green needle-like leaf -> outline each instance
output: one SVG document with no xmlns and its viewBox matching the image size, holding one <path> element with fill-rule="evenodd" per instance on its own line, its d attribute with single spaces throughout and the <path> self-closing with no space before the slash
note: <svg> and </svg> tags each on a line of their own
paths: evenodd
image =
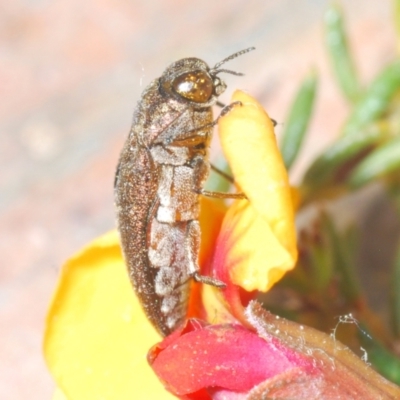
<svg viewBox="0 0 400 400">
<path fill-rule="evenodd" d="M 387 109 L 389 104 L 393 97 L 400 89 L 400 60 L 397 60 L 386 67 L 377 77 L 372 83 L 363 97 L 355 107 L 342 132 L 346 135 L 354 135 L 365 129 L 366 125 L 376 120 L 382 116 Z"/>
<path fill-rule="evenodd" d="M 334 71 L 340 87 L 345 96 L 352 102 L 356 102 L 359 98 L 361 94 L 361 89 L 354 65 L 354 63 L 349 50 L 347 37 L 345 30 L 342 11 L 338 5 L 334 4 L 326 11 L 325 18 L 326 41 Z"/>
<path fill-rule="evenodd" d="M 314 103 L 317 83 L 317 78 L 315 72 L 312 72 L 303 82 L 298 91 L 295 98 L 286 121 L 281 146 L 281 150 L 286 168 L 289 169 L 295 160 L 303 142 L 303 139 L 309 123 Z"/>
<path fill-rule="evenodd" d="M 304 177 L 303 185 L 314 187 L 331 183 L 333 176 L 338 169 L 346 163 L 349 162 L 360 154 L 374 145 L 381 139 L 382 133 L 377 127 L 372 127 L 364 132 L 360 132 L 356 135 L 342 136 L 335 142 L 320 156 L 315 160 L 309 168 Z"/>
<path fill-rule="evenodd" d="M 376 178 L 381 177 L 396 170 L 400 170 L 400 137 L 396 137 L 379 147 L 365 158 L 356 168 L 350 176 L 348 181 L 351 187 L 358 187 L 367 183 Z"/>
<path fill-rule="evenodd" d="M 398 385 L 400 384 L 400 359 L 393 354 L 388 351 L 380 342 L 371 336 L 364 324 L 360 324 L 360 330 L 359 336 L 361 344 L 368 356 L 368 362 L 372 363 L 376 370 L 385 377 Z"/>
<path fill-rule="evenodd" d="M 324 230 L 328 236 L 331 244 L 334 267 L 340 276 L 341 280 L 340 285 L 342 293 L 346 297 L 350 304 L 356 303 L 362 298 L 362 294 L 358 280 L 355 271 L 355 263 L 353 259 L 353 255 L 347 247 L 347 237 L 339 233 L 333 222 L 327 214 L 323 214 L 321 221 L 322 221 Z"/>
</svg>

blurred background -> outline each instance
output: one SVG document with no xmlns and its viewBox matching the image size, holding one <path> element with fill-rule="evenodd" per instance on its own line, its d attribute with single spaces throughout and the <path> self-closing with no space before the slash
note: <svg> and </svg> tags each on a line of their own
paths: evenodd
<svg viewBox="0 0 400 400">
<path fill-rule="evenodd" d="M 337 133 L 348 109 L 333 80 L 325 50 L 322 22 L 329 0 L 258 0 L 218 2 L 214 0 L 190 1 L 167 0 L 131 1 L 60 0 L 2 1 L 0 17 L 0 330 L 0 397 L 4 399 L 50 399 L 55 387 L 42 359 L 41 346 L 45 315 L 63 261 L 92 239 L 115 227 L 112 185 L 119 152 L 129 130 L 134 107 L 144 87 L 171 63 L 182 57 L 196 56 L 212 65 L 234 52 L 254 45 L 257 50 L 232 61 L 227 68 L 246 73 L 244 77 L 224 76 L 229 88 L 220 100 L 227 103 L 234 88 L 245 89 L 258 99 L 278 123 L 277 135 L 284 123 L 288 107 L 302 79 L 313 67 L 319 71 L 319 86 L 317 104 L 307 140 L 293 176 L 294 183 L 311 158 L 321 151 Z M 363 80 L 367 81 L 394 56 L 395 40 L 391 1 L 353 0 L 342 2 L 355 58 Z"/>
</svg>

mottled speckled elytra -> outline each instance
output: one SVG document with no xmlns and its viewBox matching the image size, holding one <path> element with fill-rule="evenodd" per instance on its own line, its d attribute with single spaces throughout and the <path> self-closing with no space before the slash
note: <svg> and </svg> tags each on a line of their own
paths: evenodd
<svg viewBox="0 0 400 400">
<path fill-rule="evenodd" d="M 122 249 L 132 283 L 146 315 L 161 334 L 167 335 L 183 322 L 187 313 L 190 279 L 224 288 L 224 283 L 213 278 L 200 275 L 198 261 L 200 241 L 199 210 L 199 195 L 232 198 L 244 198 L 244 194 L 229 194 L 204 191 L 203 186 L 209 174 L 208 150 L 214 125 L 212 107 L 217 102 L 218 96 L 225 91 L 226 85 L 217 75 L 222 72 L 238 75 L 242 74 L 218 68 L 223 64 L 253 49 L 249 48 L 229 56 L 211 68 L 202 60 L 195 58 L 184 58 L 170 65 L 159 78 L 152 81 L 142 94 L 135 111 L 131 130 L 121 153 L 115 181 L 115 198 Z"/>
</svg>

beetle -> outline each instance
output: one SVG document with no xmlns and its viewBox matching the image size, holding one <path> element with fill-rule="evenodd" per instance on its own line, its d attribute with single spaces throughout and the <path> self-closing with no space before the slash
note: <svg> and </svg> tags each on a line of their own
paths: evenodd
<svg viewBox="0 0 400 400">
<path fill-rule="evenodd" d="M 158 79 L 153 80 L 144 90 L 135 110 L 131 130 L 121 152 L 114 185 L 117 220 L 122 250 L 132 284 L 147 316 L 158 331 L 163 335 L 168 335 L 185 320 L 187 310 L 191 278 L 203 283 L 223 288 L 226 284 L 214 278 L 200 275 L 198 261 L 200 243 L 199 206 L 199 195 L 225 198 L 246 198 L 242 193 L 233 194 L 204 191 L 203 187 L 210 171 L 208 152 L 213 129 L 218 119 L 213 121 L 212 106 L 218 103 L 218 97 L 226 90 L 226 85 L 217 75 L 222 72 L 238 75 L 242 74 L 219 68 L 223 64 L 255 48 L 249 48 L 233 54 L 211 68 L 203 61 L 197 58 L 185 58 L 171 64 Z M 222 110 L 222 115 L 236 104 L 231 104 Z"/>
</svg>

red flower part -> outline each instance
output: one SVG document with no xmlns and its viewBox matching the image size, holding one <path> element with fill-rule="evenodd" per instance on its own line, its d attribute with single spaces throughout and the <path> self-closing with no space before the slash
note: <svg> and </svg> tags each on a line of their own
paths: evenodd
<svg viewBox="0 0 400 400">
<path fill-rule="evenodd" d="M 259 384 L 276 376 L 297 371 L 301 369 L 309 374 L 313 374 L 314 370 L 311 360 L 302 355 L 280 345 L 278 340 L 265 341 L 254 332 L 236 324 L 207 325 L 197 320 L 189 320 L 181 330 L 175 332 L 150 350 L 148 359 L 154 371 L 169 391 L 178 396 L 184 396 L 189 399 L 216 399 L 223 392 L 226 399 L 237 399 L 239 394 L 244 394 Z"/>
<path fill-rule="evenodd" d="M 221 302 L 223 302 L 233 317 L 242 324 L 248 325 L 244 313 L 244 309 L 252 299 L 256 297 L 258 292 L 254 291 L 248 292 L 239 286 L 233 283 L 230 276 L 230 272 L 234 267 L 242 262 L 246 258 L 246 254 L 239 255 L 237 254 L 228 258 L 229 253 L 235 246 L 237 241 L 239 241 L 244 233 L 240 232 L 236 237 L 232 237 L 232 233 L 239 222 L 240 218 L 240 213 L 232 212 L 228 212 L 228 217 L 224 221 L 224 227 L 221 231 L 216 244 L 212 268 L 216 277 L 220 280 L 226 283 L 226 288 L 218 294 Z M 245 203 L 244 205 L 235 207 L 235 212 L 237 208 L 246 207 Z"/>
</svg>

